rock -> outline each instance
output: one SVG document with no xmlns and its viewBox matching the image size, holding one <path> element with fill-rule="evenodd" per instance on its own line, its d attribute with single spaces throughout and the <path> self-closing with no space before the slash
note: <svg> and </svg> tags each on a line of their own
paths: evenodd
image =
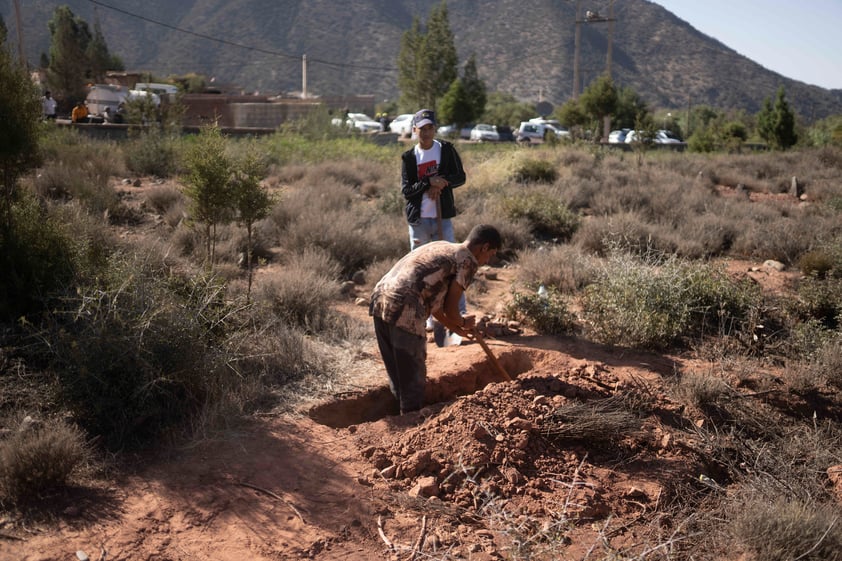
<svg viewBox="0 0 842 561">
<path fill-rule="evenodd" d="M 365 307 L 369 305 L 369 300 L 365 298 L 357 297 L 354 302 L 356 306 Z"/>
<path fill-rule="evenodd" d="M 355 272 L 352 278 L 353 283 L 357 285 L 364 285 L 366 281 L 365 272 L 361 270 L 360 270 L 356 272 Z"/>
<path fill-rule="evenodd" d="M 534 406 L 545 406 L 549 405 L 549 400 L 547 396 L 541 395 L 537 395 L 539 396 L 534 397 L 532 402 Z"/>
<path fill-rule="evenodd" d="M 402 464 L 402 470 L 406 477 L 414 477 L 419 474 L 431 464 L 431 454 L 430 450 L 422 450 L 415 453 L 404 462 Z"/>
<path fill-rule="evenodd" d="M 142 184 L 140 179 L 135 179 L 132 183 L 133 186 L 136 187 L 140 187 Z"/>
<path fill-rule="evenodd" d="M 766 260 L 763 264 L 764 267 L 780 272 L 784 271 L 787 267 L 782 263 L 775 260 Z"/>
<path fill-rule="evenodd" d="M 796 176 L 793 176 L 791 182 L 790 190 L 790 194 L 795 197 L 800 197 L 803 193 L 803 187 L 798 181 Z"/>
<path fill-rule="evenodd" d="M 496 271 L 492 271 L 490 270 L 485 272 L 485 278 L 489 280 L 496 280 L 498 279 L 498 275 Z"/>
<path fill-rule="evenodd" d="M 419 478 L 414 487 L 409 492 L 409 496 L 420 497 L 433 497 L 438 495 L 439 491 L 439 487 L 435 477 L 431 476 Z"/>
<path fill-rule="evenodd" d="M 639 501 L 643 501 L 647 502 L 650 500 L 648 494 L 643 490 L 634 486 L 632 486 L 626 490 L 623 495 L 626 499 Z"/>
<path fill-rule="evenodd" d="M 356 284 L 352 281 L 344 281 L 341 286 L 341 294 L 348 296 L 354 294 Z"/>
<path fill-rule="evenodd" d="M 526 419 L 519 417 L 515 417 L 506 422 L 505 427 L 508 428 L 514 428 L 514 429 L 530 431 L 535 429 L 534 424 L 530 421 Z"/>
<path fill-rule="evenodd" d="M 397 468 L 395 465 L 391 465 L 379 471 L 380 475 L 387 479 L 391 479 L 395 477 L 397 473 Z"/>
</svg>

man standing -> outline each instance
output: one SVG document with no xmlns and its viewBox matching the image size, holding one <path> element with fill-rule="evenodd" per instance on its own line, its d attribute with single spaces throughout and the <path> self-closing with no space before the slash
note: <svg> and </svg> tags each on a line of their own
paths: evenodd
<svg viewBox="0 0 842 561">
<path fill-rule="evenodd" d="M 464 185 L 466 178 L 460 157 L 453 144 L 447 141 L 435 139 L 437 125 L 434 111 L 422 108 L 413 118 L 413 131 L 419 142 L 411 149 L 402 154 L 401 190 L 406 202 L 405 210 L 409 229 L 411 251 L 422 245 L 434 240 L 455 241 L 452 219 L 456 214 L 453 192 L 454 188 Z M 437 344 L 442 345 L 446 335 L 440 326 L 428 319 L 426 327 L 434 331 Z M 464 315 L 466 311 L 466 302 L 464 296 L 459 303 L 460 312 Z"/>
<path fill-rule="evenodd" d="M 42 103 L 43 115 L 45 120 L 56 120 L 56 115 L 57 103 L 55 99 L 51 97 L 51 91 L 46 91 L 42 99 Z"/>
<path fill-rule="evenodd" d="M 423 402 L 426 373 L 426 343 L 425 320 L 430 314 L 448 329 L 462 336 L 469 336 L 475 326 L 475 316 L 462 315 L 459 310 L 459 302 L 465 290 L 472 282 L 478 268 L 488 263 L 502 245 L 501 236 L 495 227 L 487 225 L 473 227 L 466 241 L 460 244 L 443 241 L 428 243 L 405 255 L 376 285 L 372 294 L 369 313 L 373 318 L 378 345 L 390 380 L 390 388 L 398 402 L 401 414 L 421 409 Z"/>
<path fill-rule="evenodd" d="M 416 113 L 413 122 L 413 131 L 418 139 L 417 145 L 402 154 L 402 172 L 401 189 L 406 202 L 406 215 L 409 228 L 411 250 L 430 241 L 437 240 L 454 241 L 454 234 L 451 220 L 456 214 L 453 189 L 463 185 L 466 179 L 461 160 L 453 144 L 447 141 L 435 139 L 437 125 L 434 112 L 428 109 L 422 109 Z"/>
</svg>

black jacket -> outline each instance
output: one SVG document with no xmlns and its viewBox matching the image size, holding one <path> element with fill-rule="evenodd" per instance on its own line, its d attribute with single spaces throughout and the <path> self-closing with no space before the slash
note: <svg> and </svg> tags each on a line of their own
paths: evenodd
<svg viewBox="0 0 842 561">
<path fill-rule="evenodd" d="M 417 164 L 413 148 L 402 154 L 402 171 L 401 190 L 406 202 L 406 212 L 407 222 L 412 225 L 418 225 L 421 220 L 421 207 L 424 194 L 430 187 L 428 179 L 418 179 Z M 453 193 L 452 189 L 465 184 L 466 178 L 459 155 L 452 143 L 442 140 L 438 140 L 441 145 L 441 158 L 438 175 L 446 179 L 450 184 L 441 192 L 441 208 L 442 218 L 453 218 L 456 214 Z"/>
</svg>

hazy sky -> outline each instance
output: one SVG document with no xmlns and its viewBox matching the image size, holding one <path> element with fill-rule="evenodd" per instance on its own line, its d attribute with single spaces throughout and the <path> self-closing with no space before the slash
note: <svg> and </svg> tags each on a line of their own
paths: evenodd
<svg viewBox="0 0 842 561">
<path fill-rule="evenodd" d="M 842 89 L 842 0 L 653 0 L 703 33 L 712 37 L 757 63 L 786 77 L 827 88 Z"/>
</svg>

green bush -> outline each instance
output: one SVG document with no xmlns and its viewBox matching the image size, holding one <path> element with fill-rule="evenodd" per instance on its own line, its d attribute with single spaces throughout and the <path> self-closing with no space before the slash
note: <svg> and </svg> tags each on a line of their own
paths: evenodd
<svg viewBox="0 0 842 561">
<path fill-rule="evenodd" d="M 125 149 L 125 155 L 126 165 L 129 170 L 140 175 L 148 175 L 160 177 L 168 177 L 176 173 L 179 167 L 179 145 L 176 137 L 157 127 L 147 127 L 141 133 L 133 134 L 130 142 Z"/>
<path fill-rule="evenodd" d="M 593 284 L 585 289 L 583 301 L 583 316 L 591 336 L 602 342 L 632 347 L 666 348 L 682 339 L 707 335 L 723 335 L 736 333 L 748 319 L 749 312 L 759 304 L 759 293 L 754 285 L 733 282 L 721 271 L 702 264 L 689 263 L 673 258 L 662 260 L 655 256 L 648 256 L 641 259 L 628 254 L 613 252 Z"/>
<path fill-rule="evenodd" d="M 798 288 L 798 299 L 797 307 L 802 317 L 819 321 L 828 329 L 837 329 L 842 319 L 842 279 L 832 278 L 823 280 L 812 277 L 808 277 L 801 282 Z"/>
<path fill-rule="evenodd" d="M 28 416 L 20 421 L 0 443 L 0 503 L 19 505 L 42 498 L 47 494 L 65 485 L 73 473 L 89 459 L 90 453 L 85 443 L 84 432 L 62 420 L 37 421 Z"/>
<path fill-rule="evenodd" d="M 214 278 L 201 275 L 190 278 L 174 277 L 166 267 L 154 266 L 150 261 L 138 262 L 127 259 L 116 259 L 97 285 L 80 287 L 77 298 L 67 301 L 65 307 L 53 312 L 47 338 L 53 370 L 58 373 L 61 397 L 80 423 L 89 433 L 102 436 L 106 446 L 113 449 L 143 445 L 199 413 L 206 404 L 224 401 L 238 375 L 227 367 L 226 338 L 236 302 L 230 303 L 223 298 L 223 287 Z"/>
<path fill-rule="evenodd" d="M 558 197 L 546 192 L 532 190 L 507 196 L 500 202 L 504 213 L 511 220 L 525 219 L 530 223 L 533 234 L 544 238 L 565 241 L 569 240 L 577 229 L 580 221 L 579 216 L 568 208 Z"/>
<path fill-rule="evenodd" d="M 575 318 L 568 308 L 566 302 L 555 288 L 551 287 L 545 294 L 537 292 L 533 293 L 514 292 L 512 301 L 508 306 L 507 312 L 511 317 L 521 320 L 530 325 L 539 333 L 553 335 L 569 333 L 575 328 Z"/>
<path fill-rule="evenodd" d="M 532 182 L 539 183 L 552 183 L 558 179 L 558 172 L 553 164 L 547 160 L 537 159 L 525 159 L 517 165 L 512 174 L 512 180 L 522 183 L 528 183 Z"/>
<path fill-rule="evenodd" d="M 0 269 L 4 270 L 0 278 L 0 318 L 11 319 L 39 310 L 46 305 L 50 296 L 70 285 L 78 270 L 80 258 L 79 238 L 74 239 L 74 233 L 52 214 L 44 210 L 32 196 L 23 194 L 12 207 L 13 221 L 10 229 L 0 228 Z"/>
</svg>

